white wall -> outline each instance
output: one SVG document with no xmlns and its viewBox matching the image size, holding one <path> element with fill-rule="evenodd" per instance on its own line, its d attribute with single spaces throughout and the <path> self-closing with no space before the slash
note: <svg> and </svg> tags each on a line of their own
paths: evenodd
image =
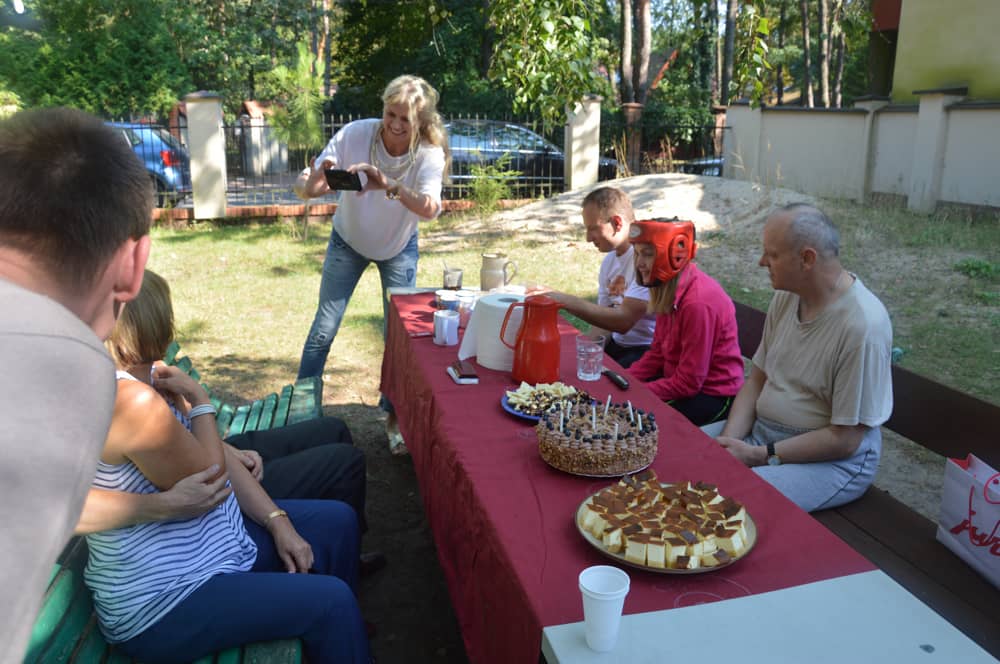
<svg viewBox="0 0 1000 664">
<path fill-rule="evenodd" d="M 1000 206 L 1000 108 L 965 109 L 952 107 L 948 112 L 948 121 L 939 199 L 943 201 L 995 206 Z"/>
<path fill-rule="evenodd" d="M 876 113 L 874 121 L 872 174 L 870 186 L 872 192 L 895 194 L 904 196 L 908 195 L 910 188 L 910 173 L 913 156 L 913 145 L 916 133 L 917 113 L 915 107 L 912 111 L 900 112 L 893 111 Z"/>
<path fill-rule="evenodd" d="M 1000 207 L 1000 105 L 943 104 L 940 96 L 927 98 L 921 108 L 898 107 L 876 110 L 854 109 L 849 112 L 820 109 L 751 109 L 743 104 L 730 107 L 727 112 L 724 150 L 725 160 L 723 176 L 791 189 L 815 196 L 861 199 L 870 192 L 908 196 L 912 207 L 917 200 L 923 210 L 928 200 Z M 942 141 L 918 141 L 918 117 L 941 118 L 946 124 Z M 939 178 L 940 187 L 916 189 L 913 171 L 920 170 L 924 180 Z"/>
<path fill-rule="evenodd" d="M 865 154 L 863 140 L 866 113 L 862 111 L 815 112 L 782 110 L 763 112 L 759 153 L 759 167 L 763 183 L 821 196 L 840 198 L 858 197 L 863 185 L 863 173 L 861 168 Z"/>
</svg>

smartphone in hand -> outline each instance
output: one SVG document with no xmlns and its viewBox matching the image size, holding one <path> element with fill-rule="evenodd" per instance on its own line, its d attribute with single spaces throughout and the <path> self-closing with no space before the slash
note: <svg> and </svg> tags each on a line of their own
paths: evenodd
<svg viewBox="0 0 1000 664">
<path fill-rule="evenodd" d="M 363 186 L 359 175 L 342 169 L 325 169 L 325 175 L 328 186 L 333 190 L 361 191 Z"/>
</svg>

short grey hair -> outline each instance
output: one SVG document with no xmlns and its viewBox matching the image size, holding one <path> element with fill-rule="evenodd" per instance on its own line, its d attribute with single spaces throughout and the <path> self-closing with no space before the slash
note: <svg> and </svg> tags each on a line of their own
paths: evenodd
<svg viewBox="0 0 1000 664">
<path fill-rule="evenodd" d="M 806 203 L 792 203 L 780 207 L 775 212 L 787 213 L 791 218 L 786 237 L 794 249 L 798 251 L 806 247 L 810 247 L 816 250 L 819 255 L 825 258 L 839 257 L 839 231 L 827 215 L 816 207 Z"/>
</svg>

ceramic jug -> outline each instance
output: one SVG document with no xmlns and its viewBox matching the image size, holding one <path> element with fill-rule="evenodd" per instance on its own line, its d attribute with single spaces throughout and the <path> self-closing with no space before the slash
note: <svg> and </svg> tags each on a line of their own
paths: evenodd
<svg viewBox="0 0 1000 664">
<path fill-rule="evenodd" d="M 516 263 L 508 260 L 506 255 L 501 253 L 486 253 L 482 255 L 483 261 L 480 274 L 480 290 L 487 291 L 507 285 L 515 277 L 517 270 Z M 512 268 L 508 274 L 508 267 Z"/>
<path fill-rule="evenodd" d="M 558 328 L 558 312 L 562 305 L 546 295 L 528 296 L 523 302 L 516 302 L 508 308 L 500 332 L 500 338 L 503 343 L 514 350 L 512 376 L 515 382 L 525 382 L 531 385 L 556 382 L 560 376 L 560 336 Z M 523 319 L 514 346 L 507 342 L 504 336 L 508 320 L 516 307 L 524 307 Z"/>
</svg>

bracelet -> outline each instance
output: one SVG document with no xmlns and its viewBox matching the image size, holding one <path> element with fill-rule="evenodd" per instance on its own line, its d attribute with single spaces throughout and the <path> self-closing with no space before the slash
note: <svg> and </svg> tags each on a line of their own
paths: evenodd
<svg viewBox="0 0 1000 664">
<path fill-rule="evenodd" d="M 389 184 L 386 189 L 386 198 L 390 200 L 400 200 L 400 191 L 402 184 L 398 180 L 390 179 Z"/>
<path fill-rule="evenodd" d="M 287 512 L 282 509 L 276 509 L 267 515 L 262 525 L 267 528 L 272 520 L 276 518 L 283 517 L 287 518 L 288 516 Z"/>
<path fill-rule="evenodd" d="M 203 404 L 192 407 L 188 413 L 188 418 L 193 420 L 196 417 L 208 414 L 215 415 L 217 414 L 217 410 L 212 404 L 208 403 L 209 404 Z"/>
</svg>

